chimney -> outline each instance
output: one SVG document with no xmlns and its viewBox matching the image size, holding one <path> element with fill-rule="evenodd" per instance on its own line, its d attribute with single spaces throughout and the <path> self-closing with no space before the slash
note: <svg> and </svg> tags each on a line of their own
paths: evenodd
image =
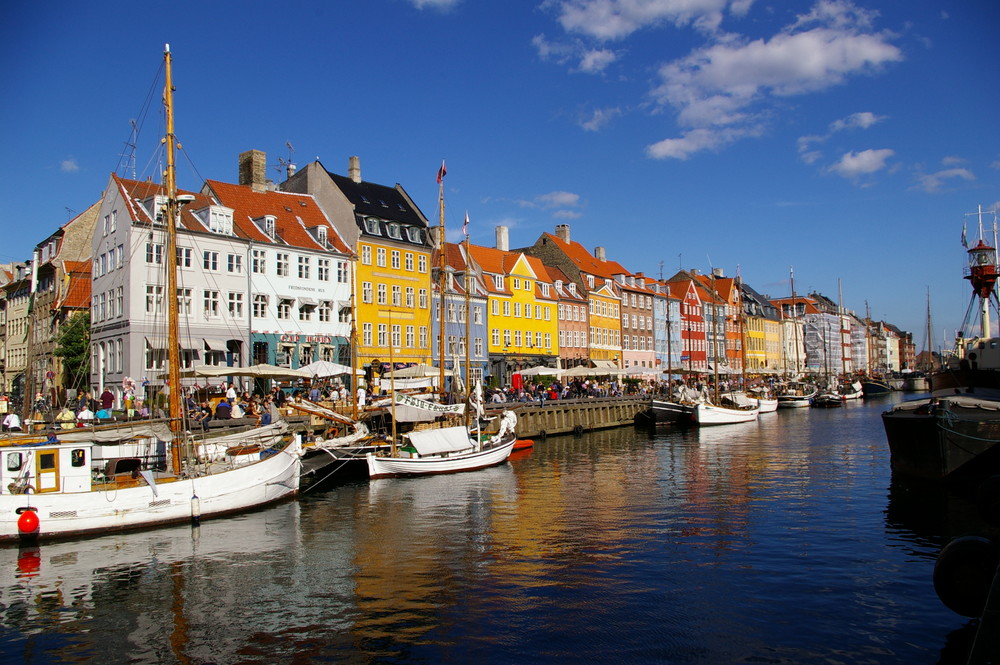
<svg viewBox="0 0 1000 665">
<path fill-rule="evenodd" d="M 263 151 L 257 150 L 250 150 L 244 152 L 239 155 L 239 184 L 242 186 L 250 186 L 254 192 L 263 193 L 266 189 L 266 155 Z"/>
<path fill-rule="evenodd" d="M 713 268 L 712 271 L 713 276 L 717 278 L 723 278 L 724 276 L 724 270 L 721 268 Z"/>
<path fill-rule="evenodd" d="M 606 261 L 605 248 L 600 246 L 596 246 L 594 251 L 594 255 L 596 259 L 603 262 Z"/>
<path fill-rule="evenodd" d="M 361 175 L 360 160 L 359 156 L 351 156 L 349 159 L 348 175 L 351 180 L 356 183 L 361 183 L 362 181 Z"/>
<path fill-rule="evenodd" d="M 560 224 L 555 226 L 555 233 L 556 237 L 562 240 L 567 243 L 571 242 L 570 241 L 570 226 L 567 224 Z"/>
<path fill-rule="evenodd" d="M 286 179 L 290 179 L 294 175 L 296 171 L 296 164 L 288 162 L 286 166 Z"/>
<path fill-rule="evenodd" d="M 502 251 L 509 251 L 509 228 L 506 226 L 500 225 L 495 228 L 495 248 Z"/>
</svg>

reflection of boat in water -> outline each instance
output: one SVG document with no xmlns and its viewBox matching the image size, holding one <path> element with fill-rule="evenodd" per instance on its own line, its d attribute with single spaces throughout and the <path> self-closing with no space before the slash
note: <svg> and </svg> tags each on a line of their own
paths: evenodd
<svg viewBox="0 0 1000 665">
<path fill-rule="evenodd" d="M 184 578 L 186 574 L 173 566 L 180 564 L 186 570 L 201 562 L 228 562 L 236 558 L 263 562 L 271 558 L 285 556 L 290 547 L 297 547 L 300 540 L 300 502 L 286 502 L 262 510 L 249 512 L 223 520 L 214 520 L 197 527 L 182 525 L 152 530 L 112 534 L 100 538 L 24 543 L 19 547 L 0 547 L 0 567 L 4 572 L 0 593 L 0 621 L 8 631 L 16 631 L 24 635 L 52 629 L 53 615 L 58 612 L 58 623 L 73 626 L 93 620 L 94 609 L 108 603 L 108 595 L 120 598 L 123 583 L 150 585 L 150 603 L 163 597 L 158 582 L 169 584 L 171 579 Z M 164 662 L 162 650 L 173 628 L 170 622 L 138 625 L 125 621 L 121 626 L 123 640 L 128 635 L 128 659 L 132 662 Z M 219 587 L 232 588 L 241 573 L 238 566 L 230 566 L 231 578 L 216 579 L 209 584 L 216 595 L 209 603 L 213 610 L 229 617 L 225 602 L 237 602 L 231 594 L 217 594 Z M 92 637 L 78 636 L 81 648 L 89 646 L 98 654 L 107 647 L 104 633 L 93 633 Z M 185 608 L 183 601 L 169 611 L 181 611 L 189 620 L 199 602 L 188 598 L 193 607 Z M 7 657 L 16 660 L 10 650 L 16 642 L 9 639 L 3 643 Z M 32 640 L 23 642 L 24 649 L 36 649 Z M 35 660 L 25 652 L 23 662 Z"/>
</svg>

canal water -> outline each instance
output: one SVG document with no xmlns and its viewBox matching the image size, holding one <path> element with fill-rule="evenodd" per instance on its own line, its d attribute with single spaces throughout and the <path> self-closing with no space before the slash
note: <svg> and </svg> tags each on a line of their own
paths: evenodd
<svg viewBox="0 0 1000 665">
<path fill-rule="evenodd" d="M 897 396 L 835 409 L 793 409 L 765 415 L 756 423 L 681 431 L 615 430 L 548 438 L 501 467 L 459 475 L 371 481 L 337 476 L 294 501 L 238 517 L 173 528 L 0 550 L 0 657 L 4 663 L 617 663 L 962 663 L 975 625 L 942 606 L 931 585 L 936 554 L 951 537 L 981 529 L 972 502 L 944 490 L 893 480 L 880 415 Z"/>
</svg>

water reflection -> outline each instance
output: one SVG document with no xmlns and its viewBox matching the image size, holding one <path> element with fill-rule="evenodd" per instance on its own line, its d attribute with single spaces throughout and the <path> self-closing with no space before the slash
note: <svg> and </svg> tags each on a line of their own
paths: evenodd
<svg viewBox="0 0 1000 665">
<path fill-rule="evenodd" d="M 542 440 L 507 464 L 479 472 L 417 479 L 348 480 L 305 495 L 300 500 L 229 520 L 206 521 L 197 533 L 186 527 L 0 551 L 0 649 L 16 662 L 166 662 L 485 661 L 540 663 L 564 660 L 693 663 L 716 662 L 932 662 L 947 645 L 958 644 L 964 623 L 936 601 L 929 576 L 941 540 L 966 525 L 968 504 L 908 487 L 891 478 L 879 414 L 886 404 L 830 410 L 791 409 L 738 426 L 652 432 L 627 428 Z"/>
</svg>

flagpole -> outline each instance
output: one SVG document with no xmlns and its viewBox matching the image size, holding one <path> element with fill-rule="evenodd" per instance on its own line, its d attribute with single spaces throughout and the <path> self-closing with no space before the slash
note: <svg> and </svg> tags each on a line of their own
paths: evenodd
<svg viewBox="0 0 1000 665">
<path fill-rule="evenodd" d="M 472 316 L 471 307 L 470 285 L 469 272 L 469 260 L 470 238 L 468 234 L 468 227 L 469 219 L 467 211 L 463 227 L 466 248 L 465 255 L 465 276 L 464 280 L 465 300 L 465 319 L 466 317 L 465 336 L 466 355 L 465 362 L 465 375 L 466 403 L 468 406 L 471 395 L 471 320 Z M 466 408 L 466 425 L 468 428 L 468 408 Z"/>
</svg>

